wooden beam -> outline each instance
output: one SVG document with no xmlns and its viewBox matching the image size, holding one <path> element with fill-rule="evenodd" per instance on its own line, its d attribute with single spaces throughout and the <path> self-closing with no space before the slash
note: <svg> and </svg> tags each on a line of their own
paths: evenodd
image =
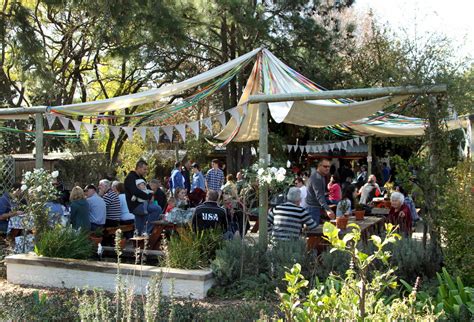
<svg viewBox="0 0 474 322">
<path fill-rule="evenodd" d="M 44 126 L 43 119 L 43 114 L 41 113 L 36 113 L 35 116 L 36 133 L 35 144 L 36 149 L 35 162 L 35 168 L 40 169 L 38 168 L 43 168 L 43 152 L 44 154 L 43 137 Z"/>
<path fill-rule="evenodd" d="M 443 93 L 447 92 L 447 86 L 443 84 L 439 85 L 423 86 L 419 87 L 415 86 L 393 87 L 371 88 L 350 89 L 344 90 L 332 90 L 308 93 L 309 92 L 299 93 L 291 93 L 267 95 L 253 95 L 249 96 L 248 103 L 272 102 L 295 101 L 315 100 L 324 99 L 356 98 L 371 97 L 394 96 L 398 96 L 420 94 L 424 94 Z"/>
<path fill-rule="evenodd" d="M 260 130 L 259 137 L 259 167 L 265 169 L 268 167 L 268 103 L 259 103 L 259 126 Z M 267 225 L 268 207 L 268 187 L 265 183 L 265 185 L 259 185 L 259 242 L 260 246 L 266 249 L 268 245 L 268 229 Z"/>
</svg>

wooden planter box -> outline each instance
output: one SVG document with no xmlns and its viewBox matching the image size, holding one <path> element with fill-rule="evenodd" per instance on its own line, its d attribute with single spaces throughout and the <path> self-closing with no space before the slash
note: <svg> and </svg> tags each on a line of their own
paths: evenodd
<svg viewBox="0 0 474 322">
<path fill-rule="evenodd" d="M 113 263 L 81 260 L 40 257 L 33 254 L 19 254 L 6 257 L 7 275 L 8 282 L 21 285 L 30 285 L 44 287 L 91 289 L 98 288 L 115 293 L 116 283 L 117 264 Z M 177 297 L 189 297 L 197 299 L 205 298 L 209 289 L 215 283 L 211 269 L 201 270 L 188 270 L 149 266 L 142 266 L 130 264 L 120 264 L 121 274 L 128 285 L 133 285 L 135 294 L 145 294 L 147 285 L 152 277 L 158 275 L 162 275 L 162 295 L 170 296 L 171 289 L 173 286 L 173 295 Z"/>
</svg>

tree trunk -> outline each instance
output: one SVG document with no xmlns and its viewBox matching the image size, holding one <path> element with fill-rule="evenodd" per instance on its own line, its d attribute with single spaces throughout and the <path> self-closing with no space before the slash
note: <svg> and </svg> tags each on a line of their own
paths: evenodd
<svg viewBox="0 0 474 322">
<path fill-rule="evenodd" d="M 446 150 L 448 146 L 446 140 L 446 136 L 443 132 L 443 126 L 444 110 L 441 96 L 430 96 L 428 107 L 428 119 L 429 125 L 426 130 L 428 138 L 429 156 L 428 174 L 424 186 L 426 213 L 426 217 L 428 222 L 431 244 L 435 252 L 441 252 L 440 239 L 440 231 L 439 231 L 441 215 L 441 197 L 446 186 L 446 180 L 447 162 Z"/>
</svg>

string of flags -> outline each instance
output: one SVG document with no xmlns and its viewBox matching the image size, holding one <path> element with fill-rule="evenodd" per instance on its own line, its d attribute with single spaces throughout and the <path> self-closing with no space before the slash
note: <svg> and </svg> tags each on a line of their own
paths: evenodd
<svg viewBox="0 0 474 322">
<path fill-rule="evenodd" d="M 172 141 L 174 129 L 180 134 L 180 135 L 184 142 L 186 141 L 186 128 L 189 128 L 194 134 L 196 138 L 199 138 L 201 127 L 207 128 L 212 135 L 212 118 L 217 119 L 223 128 L 226 124 L 226 117 L 225 113 L 229 113 L 231 118 L 234 118 L 239 125 L 241 119 L 246 115 L 248 106 L 247 104 L 242 106 L 243 113 L 241 115 L 237 107 L 227 110 L 222 113 L 200 120 L 179 124 L 175 124 L 163 126 L 118 126 L 99 123 L 83 122 L 60 115 L 52 113 L 46 113 L 46 119 L 49 127 L 51 130 L 57 118 L 65 130 L 69 130 L 70 123 L 78 136 L 83 128 L 85 129 L 90 137 L 92 137 L 95 129 L 102 134 L 106 133 L 107 127 L 116 139 L 119 137 L 121 130 L 126 134 L 128 139 L 132 139 L 134 132 L 138 132 L 143 140 L 146 141 L 147 131 L 151 132 L 156 142 L 158 143 L 160 139 L 160 130 Z"/>
<path fill-rule="evenodd" d="M 307 152 L 309 153 L 328 152 L 337 148 L 340 150 L 345 148 L 348 146 L 352 147 L 356 145 L 365 144 L 367 138 L 361 135 L 360 137 L 356 137 L 352 139 L 338 142 L 321 144 L 315 145 L 286 145 L 288 152 L 294 151 L 295 152 L 299 150 L 302 153 Z"/>
</svg>

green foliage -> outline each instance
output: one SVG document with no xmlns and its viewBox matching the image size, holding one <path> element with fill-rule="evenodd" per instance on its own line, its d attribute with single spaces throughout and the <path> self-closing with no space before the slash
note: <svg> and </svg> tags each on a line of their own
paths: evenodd
<svg viewBox="0 0 474 322">
<path fill-rule="evenodd" d="M 439 283 L 436 309 L 439 311 L 443 310 L 447 315 L 453 317 L 457 320 L 464 321 L 471 320 L 474 316 L 474 289 L 464 286 L 459 276 L 454 280 L 444 267 L 441 274 L 437 272 L 437 276 Z"/>
<path fill-rule="evenodd" d="M 102 153 L 92 152 L 93 147 L 83 147 L 77 152 L 73 152 L 73 158 L 68 160 L 59 160 L 56 166 L 60 173 L 60 178 L 66 187 L 71 188 L 77 185 L 81 187 L 84 187 L 89 184 L 97 184 L 98 180 L 105 178 L 111 178 L 115 177 L 115 167 L 110 165 L 106 155 Z"/>
<path fill-rule="evenodd" d="M 307 296 L 302 296 L 303 289 L 307 288 L 309 283 L 301 273 L 301 265 L 295 264 L 291 270 L 285 274 L 284 279 L 287 283 L 287 293 L 280 293 L 281 302 L 280 307 L 285 316 L 286 320 L 297 321 L 303 321 L 324 319 L 335 320 L 386 320 L 409 319 L 417 320 L 426 319 L 435 319 L 431 307 L 425 306 L 421 312 L 416 312 L 414 308 L 415 293 L 406 298 L 396 299 L 391 298 L 387 299 L 383 297 L 383 292 L 387 287 L 392 288 L 397 286 L 393 272 L 389 266 L 385 271 L 371 270 L 370 275 L 368 269 L 376 261 L 380 261 L 387 265 L 391 254 L 384 249 L 388 245 L 395 242 L 401 237 L 394 233 L 394 226 L 386 224 L 387 236 L 383 239 L 373 234 L 370 239 L 374 247 L 374 251 L 370 253 L 364 253 L 358 249 L 357 245 L 361 237 L 358 225 L 352 224 L 353 232 L 345 235 L 343 239 L 339 239 L 339 230 L 330 223 L 325 223 L 323 230 L 325 236 L 332 244 L 331 252 L 340 251 L 350 255 L 351 264 L 344 279 L 340 277 L 332 275 L 327 278 L 325 282 L 316 281 L 315 288 L 311 289 Z"/>
<path fill-rule="evenodd" d="M 35 291 L 31 294 L 15 291 L 0 294 L 0 320 L 49 321 L 75 321 L 79 319 L 83 321 L 115 321 L 115 310 L 116 303 L 112 299 L 113 295 L 99 290 L 92 290 L 74 293 L 61 291 L 48 291 L 48 295 Z M 257 301 L 245 302 L 237 301 L 209 302 L 184 299 L 173 301 L 169 298 L 161 297 L 159 290 L 154 298 L 149 291 L 145 297 L 137 296 L 126 298 L 122 305 L 132 307 L 132 311 L 124 312 L 119 320 L 144 321 L 149 322 L 153 321 L 166 322 L 173 315 L 173 321 L 255 321 L 261 316 L 274 316 L 277 311 L 277 307 L 273 303 L 265 301 Z"/>
<path fill-rule="evenodd" d="M 201 166 L 201 168 L 207 164 L 209 160 L 208 157 L 214 150 L 213 146 L 208 143 L 201 135 L 197 140 L 195 137 L 188 137 L 185 143 L 185 148 L 187 152 L 186 155 L 187 159 L 191 160 L 194 162 L 198 162 Z"/>
<path fill-rule="evenodd" d="M 461 163 L 455 168 L 449 171 L 449 179 L 443 199 L 441 214 L 440 225 L 442 227 L 443 245 L 443 252 L 445 263 L 450 271 L 459 276 L 470 285 L 474 285 L 474 276 L 473 272 L 474 262 L 474 233 L 474 213 L 472 205 L 474 204 L 473 195 L 470 191 L 474 185 L 472 173 L 472 161 L 466 161 Z"/>
<path fill-rule="evenodd" d="M 57 170 L 51 173 L 41 168 L 31 172 L 29 171 L 23 174 L 21 190 L 22 191 L 21 195 L 16 196 L 18 200 L 16 202 L 18 206 L 18 210 L 22 211 L 25 215 L 23 218 L 23 225 L 29 229 L 34 229 L 36 241 L 41 240 L 42 236 L 48 229 L 51 224 L 51 220 L 47 203 L 57 198 L 58 192 L 53 184 L 53 180 L 58 176 Z M 27 229 L 24 229 L 25 234 Z"/>
<path fill-rule="evenodd" d="M 70 227 L 63 227 L 58 224 L 55 228 L 44 233 L 42 237 L 37 243 L 35 247 L 35 252 L 37 255 L 50 257 L 80 259 L 87 259 L 91 257 L 93 253 L 93 246 L 88 237 L 88 232 L 77 231 Z"/>
<path fill-rule="evenodd" d="M 178 236 L 172 236 L 167 244 L 166 263 L 168 267 L 187 269 L 196 269 L 205 267 L 209 267 L 210 262 L 215 258 L 216 250 L 219 249 L 222 243 L 222 233 L 219 229 L 213 230 L 205 230 L 195 233 L 187 229 L 181 229 Z"/>
<path fill-rule="evenodd" d="M 119 180 L 124 181 L 125 177 L 130 171 L 135 169 L 136 163 L 141 159 L 147 161 L 148 165 L 148 173 L 146 179 L 149 180 L 155 178 L 155 173 L 157 161 L 155 157 L 150 153 L 144 151 L 148 151 L 147 144 L 142 141 L 142 139 L 135 136 L 132 141 L 128 141 L 124 143 L 124 147 L 121 151 L 119 161 L 119 165 L 117 168 L 117 176 Z"/>
<path fill-rule="evenodd" d="M 280 241 L 271 246 L 269 250 L 265 252 L 258 244 L 254 244 L 237 240 L 231 240 L 225 242 L 222 248 L 216 252 L 216 259 L 212 262 L 211 267 L 214 273 L 217 285 L 209 291 L 209 295 L 213 296 L 231 298 L 262 298 L 271 297 L 274 293 L 275 288 L 281 285 L 281 280 L 287 267 L 291 267 L 295 263 L 299 262 L 304 263 L 307 270 L 311 267 L 310 262 L 311 258 L 307 254 L 305 240 L 285 241 Z"/>
<path fill-rule="evenodd" d="M 443 317 L 449 320 L 462 321 L 470 321 L 474 316 L 474 289 L 470 287 L 465 287 L 460 277 L 453 278 L 444 267 L 441 274 L 436 272 L 438 284 L 437 293 L 435 297 L 431 298 L 427 292 L 421 291 L 416 292 L 416 288 L 413 288 L 410 284 L 403 280 L 401 281 L 407 291 L 412 293 L 415 289 L 417 303 L 415 304 L 418 308 L 422 307 L 431 302 L 434 305 L 436 314 L 443 314 Z"/>
<path fill-rule="evenodd" d="M 36 291 L 29 293 L 15 290 L 10 292 L 0 292 L 0 320 L 4 321 L 8 320 L 37 321 L 72 321 L 77 319 L 77 305 L 73 298 L 67 297 L 60 294 L 47 294 Z"/>
<path fill-rule="evenodd" d="M 442 260 L 438 253 L 434 252 L 432 247 L 429 244 L 424 248 L 422 241 L 410 238 L 403 238 L 395 244 L 388 245 L 386 249 L 391 252 L 392 255 L 389 261 L 392 266 L 397 268 L 395 272 L 399 279 L 402 279 L 410 283 L 414 283 L 417 277 L 423 278 L 423 280 L 433 278 L 441 266 Z"/>
</svg>

